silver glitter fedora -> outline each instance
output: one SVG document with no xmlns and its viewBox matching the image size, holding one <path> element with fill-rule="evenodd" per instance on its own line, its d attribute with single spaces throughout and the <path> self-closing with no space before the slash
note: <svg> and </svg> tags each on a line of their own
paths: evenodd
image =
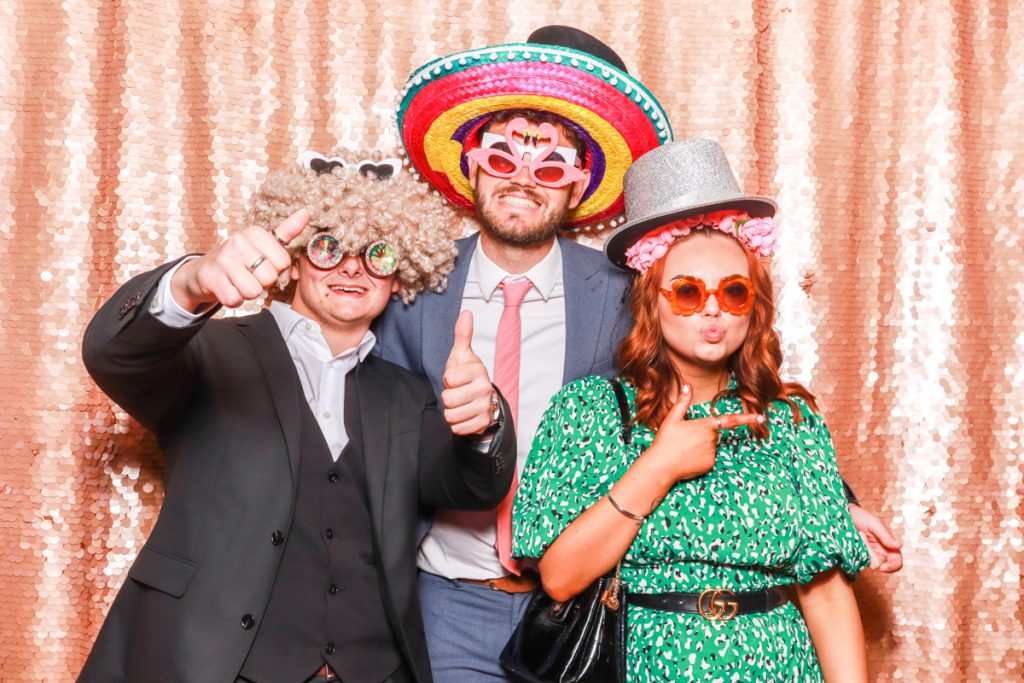
<svg viewBox="0 0 1024 683">
<path fill-rule="evenodd" d="M 625 174 L 624 184 L 626 223 L 611 234 L 604 243 L 605 255 L 617 266 L 626 269 L 625 251 L 651 230 L 676 220 L 697 214 L 726 209 L 744 210 L 753 218 L 774 216 L 778 206 L 771 198 L 742 194 L 721 145 L 712 140 L 695 138 L 667 143 L 648 152 L 635 161 Z"/>
</svg>

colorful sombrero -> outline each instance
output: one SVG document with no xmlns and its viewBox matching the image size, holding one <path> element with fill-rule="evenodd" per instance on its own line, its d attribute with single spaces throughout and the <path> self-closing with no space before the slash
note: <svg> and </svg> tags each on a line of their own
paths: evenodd
<svg viewBox="0 0 1024 683">
<path fill-rule="evenodd" d="M 413 72 L 403 89 L 398 115 L 399 133 L 413 167 L 450 202 L 465 208 L 473 208 L 464 144 L 476 145 L 477 133 L 495 111 L 511 109 L 533 109 L 551 112 L 567 120 L 585 142 L 591 178 L 580 205 L 570 213 L 565 227 L 572 229 L 607 221 L 614 226 L 623 210 L 623 177 L 628 167 L 644 153 L 672 139 L 671 126 L 659 102 L 640 82 L 628 74 L 615 53 L 594 37 L 569 27 L 546 27 L 529 36 L 532 42 L 506 44 L 461 52 L 430 62 Z"/>
</svg>

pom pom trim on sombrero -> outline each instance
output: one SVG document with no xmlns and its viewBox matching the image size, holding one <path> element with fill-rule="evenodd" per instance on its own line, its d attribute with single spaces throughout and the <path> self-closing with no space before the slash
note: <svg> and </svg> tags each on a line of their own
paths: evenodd
<svg viewBox="0 0 1024 683">
<path fill-rule="evenodd" d="M 398 117 L 399 132 L 412 166 L 451 203 L 468 208 L 473 206 L 463 146 L 469 136 L 494 111 L 518 108 L 547 110 L 571 121 L 587 147 L 591 180 L 580 205 L 569 215 L 566 227 L 572 228 L 614 218 L 623 212 L 622 177 L 631 163 L 645 152 L 673 139 L 667 115 L 652 94 L 632 76 L 603 60 L 583 52 L 564 47 L 524 43 L 516 43 L 466 51 L 435 60 L 414 71 L 401 95 Z"/>
</svg>

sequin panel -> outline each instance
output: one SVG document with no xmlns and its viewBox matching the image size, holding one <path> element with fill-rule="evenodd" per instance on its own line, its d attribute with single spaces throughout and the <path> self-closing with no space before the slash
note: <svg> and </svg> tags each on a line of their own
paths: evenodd
<svg viewBox="0 0 1024 683">
<path fill-rule="evenodd" d="M 77 675 L 115 594 L 154 521 L 162 498 L 162 462 L 155 440 L 108 400 L 87 377 L 80 360 L 82 331 L 96 308 L 125 279 L 180 254 L 207 250 L 240 225 L 249 195 L 272 166 L 290 163 L 306 148 L 341 155 L 357 149 L 397 150 L 394 110 L 407 73 L 436 56 L 485 44 L 521 40 L 542 24 L 572 24 L 604 38 L 663 103 L 677 137 L 707 136 L 721 141 L 745 190 L 778 198 L 783 236 L 773 264 L 788 375 L 807 383 L 823 401 L 844 472 L 867 508 L 880 514 L 903 540 L 906 567 L 895 576 L 869 572 L 856 582 L 874 681 L 1024 681 L 1021 611 L 1024 373 L 1024 148 L 1024 4 L 1005 0 L 721 0 L 540 2 L 248 0 L 16 2 L 0 6 L 0 247 L 4 296 L 0 298 L 0 379 L 3 423 L 0 455 L 1 680 L 68 680 Z M 580 233 L 580 241 L 598 247 L 609 230 L 604 226 Z M 474 229 L 467 219 L 453 222 L 453 233 Z"/>
</svg>

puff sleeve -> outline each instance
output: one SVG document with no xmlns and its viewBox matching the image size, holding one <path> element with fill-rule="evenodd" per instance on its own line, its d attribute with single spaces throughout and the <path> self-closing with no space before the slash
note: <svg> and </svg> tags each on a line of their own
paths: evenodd
<svg viewBox="0 0 1024 683">
<path fill-rule="evenodd" d="M 869 556 L 866 545 L 854 526 L 848 508 L 837 466 L 833 445 L 827 425 L 821 416 L 814 412 L 802 400 L 796 400 L 801 410 L 801 420 L 798 426 L 792 464 L 795 487 L 800 500 L 801 516 L 800 520 L 801 534 L 800 545 L 795 558 L 794 570 L 798 582 L 807 583 L 817 574 L 837 566 L 851 577 L 868 566 Z"/>
</svg>

